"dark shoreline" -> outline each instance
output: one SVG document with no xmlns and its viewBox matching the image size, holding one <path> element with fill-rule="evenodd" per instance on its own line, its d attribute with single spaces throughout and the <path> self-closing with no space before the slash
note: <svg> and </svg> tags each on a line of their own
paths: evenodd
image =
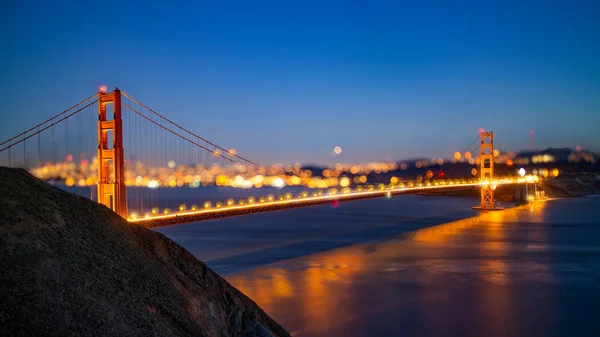
<svg viewBox="0 0 600 337">
<path fill-rule="evenodd" d="M 539 191 L 545 191 L 546 197 L 557 198 L 579 198 L 600 193 L 600 174 L 596 173 L 573 173 L 541 181 L 536 184 Z M 445 191 L 421 193 L 418 195 L 433 196 L 471 197 L 478 198 L 480 194 L 478 187 L 469 190 L 455 191 Z M 515 186 L 499 186 L 495 193 L 497 200 L 502 201 L 514 201 L 515 190 Z"/>
</svg>

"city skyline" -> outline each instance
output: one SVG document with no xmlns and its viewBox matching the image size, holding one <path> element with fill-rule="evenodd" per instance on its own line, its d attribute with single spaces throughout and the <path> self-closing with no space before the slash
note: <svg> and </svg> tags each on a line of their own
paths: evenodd
<svg viewBox="0 0 600 337">
<path fill-rule="evenodd" d="M 579 146 L 596 152 L 600 151 L 597 127 L 600 123 L 600 66 L 594 61 L 600 54 L 598 26 L 593 20 L 593 5 L 575 2 L 563 7 L 551 4 L 539 11 L 533 2 L 505 3 L 502 8 L 468 2 L 455 6 L 400 5 L 378 2 L 365 6 L 325 3 L 281 4 L 205 3 L 163 11 L 151 2 L 141 9 L 124 4 L 109 16 L 93 7 L 67 1 L 52 5 L 54 12 L 71 17 L 72 21 L 57 22 L 45 15 L 44 4 L 29 12 L 24 4 L 16 4 L 1 16 L 7 25 L 4 41 L 12 47 L 1 58 L 5 79 L 0 87 L 8 95 L 7 118 L 0 128 L 4 139 L 60 111 L 106 85 L 110 89 L 117 86 L 208 139 L 261 163 L 289 163 L 320 164 L 392 160 L 427 156 L 431 158 L 445 157 L 470 145 L 479 128 L 495 131 L 497 147 L 512 152 L 530 148 L 530 130 L 535 130 L 534 148 Z M 336 145 L 344 150 L 336 157 L 331 153 Z"/>
</svg>

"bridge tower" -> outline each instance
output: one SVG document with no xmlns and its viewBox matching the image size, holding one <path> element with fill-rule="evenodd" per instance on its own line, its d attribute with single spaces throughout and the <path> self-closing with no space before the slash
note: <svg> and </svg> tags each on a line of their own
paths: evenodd
<svg viewBox="0 0 600 337">
<path fill-rule="evenodd" d="M 123 138 L 123 132 L 121 110 L 121 93 L 117 87 L 114 91 L 107 93 L 102 88 L 98 95 L 99 99 L 98 110 L 98 181 L 97 185 L 98 195 L 98 202 L 106 206 L 125 219 L 127 214 L 124 161 Z M 112 105 L 113 115 L 111 120 L 107 113 L 107 106 Z"/>
<path fill-rule="evenodd" d="M 490 210 L 495 209 L 494 192 L 495 187 L 492 183 L 494 176 L 493 134 L 493 133 L 494 132 L 481 132 L 480 155 L 480 180 L 490 182 L 481 188 L 481 202 L 479 206 L 473 208 L 479 209 Z"/>
</svg>

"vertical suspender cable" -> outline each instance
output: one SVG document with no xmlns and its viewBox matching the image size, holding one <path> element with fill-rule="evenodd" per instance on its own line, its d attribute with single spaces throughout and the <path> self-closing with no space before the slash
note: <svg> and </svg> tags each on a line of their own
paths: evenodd
<svg viewBox="0 0 600 337">
<path fill-rule="evenodd" d="M 136 135 L 134 138 L 136 146 L 135 145 L 136 153 L 136 161 L 135 168 L 136 182 L 135 186 L 136 192 L 136 211 L 138 211 L 140 207 L 140 203 L 139 188 L 137 181 L 137 165 L 140 159 L 139 157 L 140 153 L 139 148 L 140 129 L 139 124 L 139 116 L 135 116 L 136 120 Z"/>
<path fill-rule="evenodd" d="M 66 157 L 69 153 L 68 138 L 68 120 L 65 120 L 65 151 L 65 155 Z"/>
<path fill-rule="evenodd" d="M 148 134 L 148 123 L 144 122 L 145 143 L 145 147 L 146 157 L 144 161 L 147 163 L 147 167 L 145 167 L 145 171 L 147 175 L 150 171 L 151 165 L 149 161 L 149 155 Z M 149 190 L 146 185 L 144 187 L 142 183 L 142 187 L 145 191 L 146 196 L 145 201 L 147 206 L 149 202 Z M 143 210 L 140 210 L 140 215 L 141 214 L 145 213 L 145 209 L 141 209 Z"/>
<path fill-rule="evenodd" d="M 41 163 L 41 146 L 40 135 L 39 126 L 37 129 L 38 135 L 37 133 L 38 149 L 38 167 Z"/>
<path fill-rule="evenodd" d="M 129 109 L 125 108 L 121 109 L 126 112 L 127 137 L 124 139 L 127 139 L 127 150 L 126 163 L 128 164 L 126 167 L 126 173 L 128 169 L 130 173 L 133 168 L 131 160 L 131 113 Z M 129 193 L 127 193 L 126 204 L 127 209 L 129 210 Z M 130 107 L 130 100 L 128 97 L 128 104 Z"/>
</svg>

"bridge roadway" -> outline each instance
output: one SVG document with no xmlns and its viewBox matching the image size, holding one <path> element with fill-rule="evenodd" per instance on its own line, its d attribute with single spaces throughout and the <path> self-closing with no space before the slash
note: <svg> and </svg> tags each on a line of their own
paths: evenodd
<svg viewBox="0 0 600 337">
<path fill-rule="evenodd" d="M 336 201 L 339 202 L 386 197 L 405 194 L 412 194 L 427 191 L 433 192 L 443 190 L 462 190 L 488 186 L 490 182 L 465 182 L 443 185 L 418 186 L 408 187 L 401 187 L 364 191 L 355 190 L 347 193 L 327 195 L 302 197 L 286 200 L 278 200 L 263 202 L 258 202 L 241 205 L 226 206 L 190 211 L 175 212 L 168 214 L 152 215 L 141 218 L 133 219 L 127 221 L 149 228 L 161 227 L 165 226 L 216 219 L 249 214 L 312 206 L 331 203 Z M 523 179 L 504 179 L 493 183 L 495 186 L 524 183 Z"/>
</svg>

